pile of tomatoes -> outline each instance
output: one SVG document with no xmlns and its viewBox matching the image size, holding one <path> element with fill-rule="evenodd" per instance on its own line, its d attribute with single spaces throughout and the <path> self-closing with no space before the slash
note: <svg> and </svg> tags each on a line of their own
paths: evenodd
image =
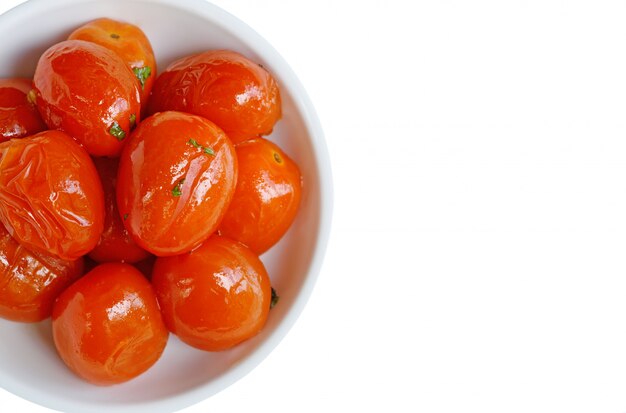
<svg viewBox="0 0 626 413">
<path fill-rule="evenodd" d="M 271 248 L 285 233 L 297 215 L 303 185 L 299 168 L 277 145 L 261 136 L 268 135 L 282 115 L 279 85 L 264 67 L 233 51 L 212 50 L 179 59 L 158 75 L 152 46 L 139 27 L 103 17 L 76 29 L 67 40 L 53 45 L 40 57 L 33 79 L 0 79 L 0 317 L 15 321 L 36 322 L 52 316 L 52 333 L 58 354 L 73 372 L 92 383 L 106 385 L 124 382 L 144 372 L 160 358 L 171 331 L 187 344 L 206 351 L 226 350 L 254 336 L 262 329 L 277 298 L 259 255 Z"/>
</svg>

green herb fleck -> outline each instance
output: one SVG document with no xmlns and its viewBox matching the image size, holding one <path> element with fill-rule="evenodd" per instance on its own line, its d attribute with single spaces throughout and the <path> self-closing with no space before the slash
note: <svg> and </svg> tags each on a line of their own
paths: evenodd
<svg viewBox="0 0 626 413">
<path fill-rule="evenodd" d="M 273 156 L 276 162 L 280 164 L 281 162 L 282 164 L 282 159 L 280 155 L 279 156 L 278 152 L 274 152 Z"/>
<path fill-rule="evenodd" d="M 127 213 L 125 213 L 123 217 L 123 220 L 127 220 L 129 214 Z"/>
<path fill-rule="evenodd" d="M 120 141 L 121 141 L 126 137 L 126 133 L 124 131 L 117 122 L 113 122 L 113 124 L 109 130 L 109 133 Z"/>
<path fill-rule="evenodd" d="M 272 309 L 278 302 L 280 298 L 273 287 L 271 287 L 271 296 L 270 309 Z"/>
<path fill-rule="evenodd" d="M 189 144 L 196 148 L 200 148 L 205 154 L 213 156 L 215 155 L 215 153 L 213 149 L 209 147 L 204 147 L 199 144 L 195 139 L 191 138 L 188 141 Z"/>
<path fill-rule="evenodd" d="M 110 36 L 111 38 L 115 39 L 119 39 L 120 37 L 121 36 L 115 33 L 111 33 Z"/>
<path fill-rule="evenodd" d="M 201 146 L 199 145 L 195 139 L 191 138 L 190 138 L 188 142 L 190 144 L 196 148 L 200 148 Z"/>
<path fill-rule="evenodd" d="M 179 197 L 183 194 L 182 193 L 181 185 L 184 183 L 185 179 L 183 178 L 184 179 L 180 179 L 176 185 L 172 190 L 172 195 L 175 197 Z"/>
<path fill-rule="evenodd" d="M 136 116 L 135 114 L 131 114 L 130 117 L 130 129 L 133 130 L 136 126 Z"/>
<path fill-rule="evenodd" d="M 151 75 L 151 68 L 148 66 L 144 67 L 138 68 L 133 68 L 133 71 L 135 75 L 139 80 L 143 91 L 145 83 L 145 82 L 147 78 Z"/>
</svg>

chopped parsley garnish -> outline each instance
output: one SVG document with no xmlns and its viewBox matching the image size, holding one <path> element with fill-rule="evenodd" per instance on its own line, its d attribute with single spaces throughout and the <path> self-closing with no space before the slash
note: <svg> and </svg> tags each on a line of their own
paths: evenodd
<svg viewBox="0 0 626 413">
<path fill-rule="evenodd" d="M 126 137 L 126 133 L 124 131 L 117 122 L 113 122 L 113 124 L 109 130 L 109 133 L 120 141 L 121 141 Z"/>
<path fill-rule="evenodd" d="M 151 69 L 148 65 L 144 67 L 140 68 L 133 68 L 133 71 L 135 75 L 139 80 L 143 91 L 145 83 L 145 82 L 147 78 L 151 75 Z"/>
<path fill-rule="evenodd" d="M 127 219 L 129 215 L 128 213 L 125 213 L 123 217 L 124 220 L 128 220 Z"/>
<path fill-rule="evenodd" d="M 196 148 L 198 148 L 202 150 L 205 154 L 213 156 L 215 155 L 215 153 L 213 149 L 209 147 L 204 147 L 199 144 L 195 139 L 191 138 L 188 141 L 189 144 Z"/>
<path fill-rule="evenodd" d="M 119 39 L 120 37 L 121 36 L 115 33 L 111 33 L 110 36 L 111 38 L 115 39 Z"/>
<path fill-rule="evenodd" d="M 276 162 L 280 164 L 281 162 L 282 164 L 282 159 L 280 155 L 276 152 L 274 152 L 273 156 Z"/>
<path fill-rule="evenodd" d="M 135 114 L 131 114 L 130 117 L 130 129 L 133 130 L 136 126 L 136 116 Z"/>
<path fill-rule="evenodd" d="M 183 178 L 184 179 L 180 179 L 176 185 L 172 190 L 172 195 L 175 197 L 179 197 L 183 194 L 182 193 L 181 185 L 184 183 L 185 179 Z"/>
<path fill-rule="evenodd" d="M 272 309 L 278 302 L 280 298 L 273 287 L 271 287 L 271 296 L 270 309 Z"/>
</svg>

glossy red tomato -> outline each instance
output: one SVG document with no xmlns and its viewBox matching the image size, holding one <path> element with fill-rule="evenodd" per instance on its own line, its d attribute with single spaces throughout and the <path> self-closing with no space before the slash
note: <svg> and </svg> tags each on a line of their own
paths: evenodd
<svg viewBox="0 0 626 413">
<path fill-rule="evenodd" d="M 58 353 L 70 369 L 79 376 L 95 384 L 106 385 L 120 383 L 133 378 L 144 372 L 159 359 L 165 347 L 168 337 L 168 332 L 164 325 L 152 287 L 142 274 L 131 265 L 118 263 L 106 263 L 98 266 L 64 291 L 58 298 L 53 308 L 52 319 L 53 336 Z"/>
<path fill-rule="evenodd" d="M 107 18 L 101 18 L 92 21 L 80 27 L 70 34 L 68 40 L 83 40 L 93 42 L 105 47 L 117 53 L 131 69 L 135 75 L 137 84 L 141 91 L 142 108 L 146 107 L 157 71 L 155 58 L 150 42 L 142 30 L 135 25 Z"/>
<path fill-rule="evenodd" d="M 257 138 L 236 145 L 236 150 L 239 168 L 237 185 L 233 199 L 219 227 L 220 234 L 242 242 L 258 254 L 265 252 L 283 236 L 294 220 L 300 204 L 302 180 L 298 166 L 275 144 L 263 138 Z"/>
<path fill-rule="evenodd" d="M 135 243 L 123 224 L 122 219 L 117 209 L 116 192 L 117 180 L 118 160 L 111 158 L 94 158 L 93 160 L 100 177 L 102 183 L 104 194 L 105 212 L 104 229 L 97 245 L 89 254 L 90 258 L 98 262 L 123 262 L 134 263 L 147 258 L 150 254 Z"/>
<path fill-rule="evenodd" d="M 281 114 L 281 100 L 277 83 L 267 70 L 236 52 L 225 50 L 213 50 L 180 59 L 171 64 L 156 80 L 150 101 L 149 111 L 153 113 L 168 110 L 184 111 L 206 117 L 228 133 L 234 132 L 252 135 L 270 133 Z"/>
<path fill-rule="evenodd" d="M 228 133 L 228 136 L 232 143 L 235 145 L 260 137 L 258 134 L 251 134 L 247 133 L 235 132 L 232 131 Z"/>
<path fill-rule="evenodd" d="M 38 109 L 49 128 L 63 130 L 80 142 L 92 156 L 118 156 L 126 138 L 132 129 L 140 120 L 140 92 L 133 72 L 116 53 L 95 43 L 78 40 L 68 40 L 53 45 L 41 56 L 36 69 L 33 81 Z"/>
<path fill-rule="evenodd" d="M 120 158 L 117 194 L 119 212 L 125 219 L 124 224 L 136 243 L 143 248 L 158 256 L 174 255 L 189 251 L 204 241 L 216 228 L 230 202 L 235 188 L 237 167 L 234 148 L 222 130 L 209 121 L 201 117 L 179 112 L 161 112 L 143 121 L 131 136 Z"/>
<path fill-rule="evenodd" d="M 11 235 L 23 245 L 32 250 L 51 254 L 63 259 L 74 260 L 90 251 L 97 243 L 103 230 L 104 212 L 103 193 L 99 177 L 91 159 L 82 147 L 65 133 L 58 131 L 45 131 L 27 138 L 11 140 L 0 144 L 0 219 Z"/>
<path fill-rule="evenodd" d="M 203 350 L 216 351 L 228 349 L 256 335 L 263 327 L 267 319 L 271 301 L 271 292 L 270 281 L 262 263 L 255 254 L 242 244 L 224 237 L 213 236 L 197 249 L 189 253 L 171 257 L 157 258 L 153 271 L 152 281 L 167 327 L 183 341 L 190 345 Z"/>
<path fill-rule="evenodd" d="M 32 88 L 30 79 L 13 78 L 11 79 L 0 79 L 0 142 L 13 138 L 19 138 L 33 134 L 45 130 L 46 126 L 43 122 L 33 103 L 28 100 L 28 94 Z"/>
<path fill-rule="evenodd" d="M 61 260 L 49 255 L 34 253 L 22 246 L 8 234 L 4 226 L 0 224 L 0 317 L 15 321 L 28 322 L 35 322 L 40 321 L 50 316 L 55 298 L 74 281 L 82 275 L 83 265 L 82 258 L 75 261 L 69 261 Z"/>
</svg>

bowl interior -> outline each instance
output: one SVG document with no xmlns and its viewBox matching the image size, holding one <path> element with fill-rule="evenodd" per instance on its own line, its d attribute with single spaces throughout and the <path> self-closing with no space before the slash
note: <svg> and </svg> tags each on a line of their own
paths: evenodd
<svg viewBox="0 0 626 413">
<path fill-rule="evenodd" d="M 52 341 L 49 321 L 31 325 L 0 321 L 0 386 L 20 396 L 40 404 L 64 411 L 101 411 L 103 403 L 119 411 L 171 411 L 197 402 L 224 388 L 248 372 L 263 359 L 292 325 L 309 295 L 320 265 L 329 226 L 330 182 L 325 146 L 318 123 L 302 88 L 288 66 L 268 44 L 244 24 L 220 9 L 201 0 L 114 0 L 110 1 L 66 0 L 51 2 L 44 0 L 32 0 L 0 16 L 0 38 L 5 39 L 0 46 L 0 77 L 32 76 L 39 57 L 53 43 L 64 40 L 72 30 L 91 19 L 106 17 L 128 21 L 141 26 L 151 41 L 157 58 L 159 73 L 173 60 L 184 55 L 209 49 L 224 48 L 235 50 L 262 64 L 271 71 L 279 83 L 283 100 L 283 117 L 269 138 L 277 143 L 300 165 L 305 183 L 301 209 L 294 225 L 278 245 L 261 257 L 281 298 L 280 304 L 273 309 L 265 329 L 260 335 L 230 351 L 210 353 L 188 347 L 172 336 L 162 357 L 156 365 L 142 376 L 125 384 L 104 388 L 87 384 L 73 375 L 57 357 Z"/>
</svg>

